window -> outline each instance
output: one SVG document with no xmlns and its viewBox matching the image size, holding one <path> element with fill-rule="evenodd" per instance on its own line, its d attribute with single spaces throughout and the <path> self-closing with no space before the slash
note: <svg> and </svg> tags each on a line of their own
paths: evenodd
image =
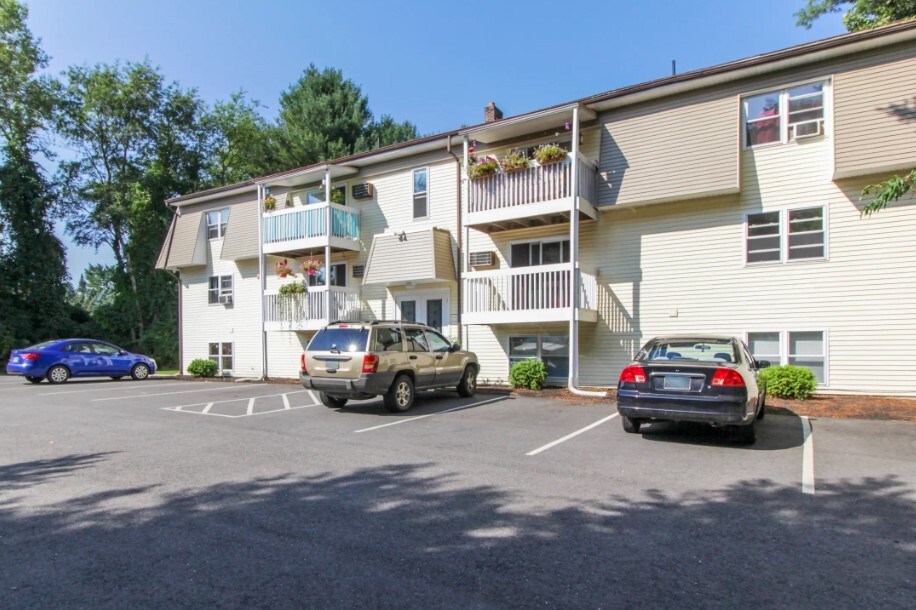
<svg viewBox="0 0 916 610">
<path fill-rule="evenodd" d="M 825 332 L 821 331 L 769 331 L 767 332 L 750 332 L 747 336 L 751 352 L 756 360 L 766 360 L 775 365 L 783 365 L 787 364 L 811 369 L 819 384 L 825 384 L 827 379 L 827 362 Z"/>
<path fill-rule="evenodd" d="M 92 353 L 92 349 L 89 343 L 72 343 L 64 348 L 64 351 L 75 353 Z"/>
<path fill-rule="evenodd" d="M 408 328 L 406 331 L 406 335 L 408 347 L 407 351 L 416 352 L 426 352 L 430 351 L 429 345 L 422 329 L 418 328 Z"/>
<path fill-rule="evenodd" d="M 208 304 L 215 304 L 220 302 L 220 297 L 232 297 L 232 275 L 225 276 L 211 276 L 209 279 Z"/>
<path fill-rule="evenodd" d="M 413 218 L 415 219 L 428 217 L 428 169 L 417 169 L 412 172 L 413 178 Z"/>
<path fill-rule="evenodd" d="M 368 344 L 369 328 L 334 327 L 332 326 L 321 330 L 313 337 L 308 346 L 309 351 L 365 352 Z"/>
<path fill-rule="evenodd" d="M 510 267 L 520 267 L 566 263 L 570 261 L 570 242 L 568 238 L 561 240 L 525 242 L 510 244 Z"/>
<path fill-rule="evenodd" d="M 546 366 L 549 378 L 556 379 L 563 379 L 568 377 L 569 369 L 569 340 L 568 335 L 546 335 L 534 336 L 517 336 L 509 338 L 509 361 L 510 367 L 519 362 L 528 359 L 541 359 Z"/>
<path fill-rule="evenodd" d="M 400 302 L 401 315 L 402 321 L 416 322 L 416 300 L 404 300 Z"/>
<path fill-rule="evenodd" d="M 825 113 L 824 96 L 826 82 L 817 82 L 744 98 L 743 105 L 745 124 L 745 141 L 747 148 L 765 144 L 785 142 L 803 137 L 821 135 L 823 131 Z"/>
<path fill-rule="evenodd" d="M 111 356 L 116 356 L 120 355 L 121 351 L 116 347 L 105 344 L 97 343 L 92 344 L 93 349 L 96 354 Z"/>
<path fill-rule="evenodd" d="M 207 221 L 208 239 L 215 239 L 224 237 L 226 232 L 229 215 L 229 209 L 222 209 L 224 210 L 219 210 L 207 212 Z"/>
<path fill-rule="evenodd" d="M 231 371 L 233 368 L 233 343 L 209 343 L 209 359 L 217 363 L 219 370 L 226 371 Z"/>
<path fill-rule="evenodd" d="M 325 203 L 326 197 L 323 186 L 305 191 L 301 196 L 301 201 L 303 205 L 312 205 Z M 341 205 L 345 205 L 346 199 L 346 186 L 332 187 L 331 194 L 331 202 Z"/>
<path fill-rule="evenodd" d="M 375 347 L 373 351 L 403 351 L 402 333 L 400 328 L 390 327 L 381 327 L 376 329 Z"/>
<path fill-rule="evenodd" d="M 437 332 L 426 331 L 426 335 L 428 343 L 431 348 L 431 351 L 436 352 L 448 352 L 450 347 L 450 342 Z"/>
<path fill-rule="evenodd" d="M 332 263 L 330 267 L 330 286 L 346 287 L 347 283 L 347 266 L 345 262 L 339 263 Z M 321 267 L 314 275 L 307 275 L 308 281 L 308 285 L 314 287 L 325 286 L 325 267 Z"/>
<path fill-rule="evenodd" d="M 746 263 L 750 264 L 826 258 L 825 208 L 821 207 L 806 208 L 751 214 L 747 215 L 746 230 Z M 785 234 L 789 237 L 786 241 L 781 237 Z"/>
</svg>

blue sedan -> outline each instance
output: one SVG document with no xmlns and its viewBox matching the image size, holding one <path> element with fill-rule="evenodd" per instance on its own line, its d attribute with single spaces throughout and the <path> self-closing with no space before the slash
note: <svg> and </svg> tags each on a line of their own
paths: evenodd
<svg viewBox="0 0 916 610">
<path fill-rule="evenodd" d="M 66 339 L 40 343 L 24 349 L 12 351 L 6 369 L 7 374 L 24 376 L 31 383 L 39 383 L 45 378 L 52 384 L 65 383 L 70 377 L 91 376 L 108 376 L 116 380 L 129 375 L 135 380 L 145 380 L 156 371 L 157 366 L 155 360 L 143 355 L 130 353 L 114 345 L 92 339 Z"/>
</svg>

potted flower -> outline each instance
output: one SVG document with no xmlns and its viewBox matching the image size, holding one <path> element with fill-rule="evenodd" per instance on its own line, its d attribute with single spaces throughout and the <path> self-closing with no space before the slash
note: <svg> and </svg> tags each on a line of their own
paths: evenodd
<svg viewBox="0 0 916 610">
<path fill-rule="evenodd" d="M 275 269 L 276 274 L 282 278 L 286 278 L 288 276 L 295 276 L 294 270 L 288 263 L 287 259 L 284 259 L 276 264 Z"/>
<path fill-rule="evenodd" d="M 530 160 L 524 152 L 519 149 L 512 149 L 499 161 L 504 172 L 509 172 L 528 168 L 530 165 Z"/>
<path fill-rule="evenodd" d="M 472 156 L 469 160 L 468 171 L 468 175 L 471 180 L 481 178 L 495 174 L 500 167 L 498 160 L 493 157 L 476 157 Z"/>
<path fill-rule="evenodd" d="M 312 276 L 316 274 L 321 267 L 321 262 L 315 259 L 308 259 L 303 262 L 300 265 L 301 270 L 308 275 Z"/>
<path fill-rule="evenodd" d="M 547 143 L 539 146 L 535 149 L 534 156 L 539 165 L 544 165 L 564 161 L 567 157 L 568 151 L 563 147 L 558 144 L 552 143 Z"/>
<path fill-rule="evenodd" d="M 307 313 L 308 308 L 303 300 L 303 296 L 307 291 L 307 287 L 305 281 L 297 281 L 282 285 L 279 289 L 279 296 L 277 300 L 277 307 L 280 320 L 289 324 L 297 324 L 307 317 Z"/>
<path fill-rule="evenodd" d="M 276 199 L 271 195 L 267 195 L 264 199 L 263 203 L 263 207 L 265 211 L 273 211 L 276 207 Z"/>
<path fill-rule="evenodd" d="M 302 294 L 306 292 L 307 288 L 304 282 L 293 282 L 289 284 L 285 284 L 279 288 L 279 294 L 284 296 L 291 295 Z"/>
</svg>

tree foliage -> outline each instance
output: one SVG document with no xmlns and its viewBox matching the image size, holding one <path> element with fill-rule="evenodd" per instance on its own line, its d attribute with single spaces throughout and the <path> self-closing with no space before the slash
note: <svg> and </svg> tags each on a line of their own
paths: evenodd
<svg viewBox="0 0 916 610">
<path fill-rule="evenodd" d="M 797 17 L 797 25 L 810 29 L 816 19 L 826 14 L 845 12 L 843 22 L 848 31 L 858 31 L 877 27 L 906 19 L 916 18 L 916 0 L 808 0 L 808 4 L 794 15 Z"/>
<path fill-rule="evenodd" d="M 280 171 L 274 130 L 259 113 L 260 103 L 247 97 L 243 91 L 232 95 L 229 101 L 215 103 L 213 109 L 203 118 L 203 126 L 209 137 L 208 159 L 205 178 L 210 186 L 226 185 Z"/>
<path fill-rule="evenodd" d="M 884 209 L 887 205 L 900 199 L 910 192 L 916 179 L 916 168 L 903 176 L 896 175 L 885 181 L 880 183 L 869 185 L 863 190 L 862 196 L 862 200 L 874 194 L 874 198 L 869 201 L 863 209 L 863 215 L 867 216 Z"/>
</svg>

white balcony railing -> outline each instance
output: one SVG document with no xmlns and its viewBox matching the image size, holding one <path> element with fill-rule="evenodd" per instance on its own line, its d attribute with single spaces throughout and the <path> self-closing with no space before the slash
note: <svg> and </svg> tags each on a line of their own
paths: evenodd
<svg viewBox="0 0 916 610">
<path fill-rule="evenodd" d="M 279 244 L 285 242 L 330 237 L 354 240 L 359 240 L 360 230 L 360 215 L 358 211 L 333 203 L 322 203 L 268 212 L 263 215 L 264 244 Z M 328 231 L 328 209 L 330 205 L 330 235 Z"/>
<path fill-rule="evenodd" d="M 570 155 L 565 161 L 503 173 L 499 173 L 469 181 L 469 213 L 485 212 L 569 198 L 572 194 L 572 160 Z M 579 175 L 579 196 L 592 204 L 596 202 L 597 183 L 597 174 L 594 167 L 580 159 L 577 164 Z"/>
<path fill-rule="evenodd" d="M 557 311 L 570 308 L 570 284 L 573 276 L 571 263 L 565 263 L 490 271 L 472 272 L 464 274 L 465 314 L 473 319 L 488 320 L 487 314 L 508 314 L 505 321 L 524 321 L 537 320 L 539 313 L 550 311 L 568 319 L 567 315 Z M 597 310 L 597 280 L 594 274 L 586 273 L 580 270 L 578 276 L 578 309 Z"/>
<path fill-rule="evenodd" d="M 317 329 L 331 321 L 337 320 L 358 321 L 361 316 L 361 302 L 358 289 L 330 286 L 308 287 L 307 292 L 289 295 L 265 294 L 265 324 L 276 329 L 297 330 L 306 330 Z M 326 316 L 327 295 L 330 294 L 330 321 Z"/>
</svg>

